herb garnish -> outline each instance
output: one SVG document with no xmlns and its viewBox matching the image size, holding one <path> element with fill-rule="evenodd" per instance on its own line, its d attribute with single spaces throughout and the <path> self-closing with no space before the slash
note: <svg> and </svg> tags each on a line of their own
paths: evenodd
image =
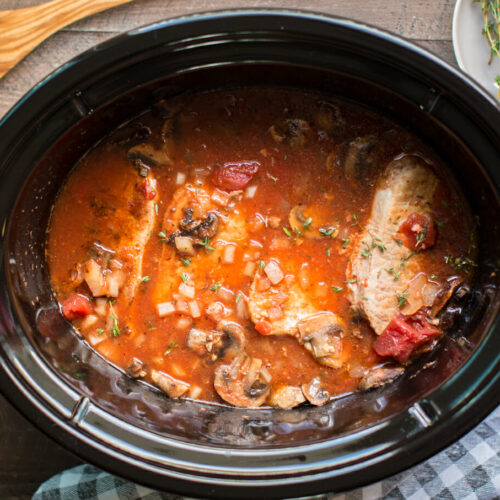
<svg viewBox="0 0 500 500">
<path fill-rule="evenodd" d="M 401 294 L 397 294 L 396 296 L 398 303 L 399 308 L 401 308 L 408 302 L 407 298 L 408 290 L 406 289 L 404 290 L 403 290 Z"/>
<path fill-rule="evenodd" d="M 165 232 L 164 231 L 160 231 L 158 234 L 158 238 L 159 237 L 161 241 L 165 241 L 167 240 L 167 236 Z"/>
<path fill-rule="evenodd" d="M 188 281 L 189 277 L 190 276 L 186 273 L 181 273 L 180 277 L 183 282 L 186 283 Z"/>
<path fill-rule="evenodd" d="M 484 26 L 482 30 L 482 33 L 488 44 L 490 51 L 490 55 L 488 65 L 490 65 L 493 57 L 500 57 L 500 35 L 499 31 L 500 21 L 500 2 L 497 0 L 473 0 L 476 2 L 480 3 L 483 19 Z M 500 75 L 495 76 L 495 81 L 500 87 Z M 500 88 L 497 98 L 500 100 Z"/>
<path fill-rule="evenodd" d="M 309 217 L 304 221 L 303 226 L 304 229 L 305 227 L 307 230 L 312 222 L 312 218 L 310 217 Z"/>
<path fill-rule="evenodd" d="M 235 303 L 238 303 L 240 300 L 242 296 L 242 294 L 240 293 L 238 293 L 235 299 Z"/>
<path fill-rule="evenodd" d="M 213 284 L 210 288 L 210 290 L 215 291 L 213 292 L 217 292 L 221 286 L 221 284 L 217 282 L 218 283 Z"/>
<path fill-rule="evenodd" d="M 268 178 L 270 178 L 273 182 L 275 184 L 277 183 L 278 179 L 279 178 L 272 176 L 268 171 L 266 174 Z"/>
<path fill-rule="evenodd" d="M 332 290 L 336 293 L 340 293 L 343 289 L 342 287 L 332 286 Z"/>
<path fill-rule="evenodd" d="M 144 283 L 149 282 L 151 278 L 149 277 L 151 276 L 145 275 L 147 276 L 143 276 L 141 279 L 142 282 Z"/>
<path fill-rule="evenodd" d="M 208 251 L 212 251 L 215 249 L 209 245 L 209 241 L 208 237 L 205 237 L 204 241 L 199 241 L 198 244 L 202 246 Z"/>
<path fill-rule="evenodd" d="M 171 341 L 167 349 L 164 353 L 164 357 L 165 356 L 169 355 L 172 351 L 174 349 L 178 347 L 178 343 Z"/>
<path fill-rule="evenodd" d="M 111 327 L 111 332 L 113 336 L 113 337 L 117 337 L 121 334 L 120 329 L 118 325 L 118 319 L 116 315 L 117 314 L 112 313 L 110 317 L 112 318 L 113 322 L 112 326 Z"/>
<path fill-rule="evenodd" d="M 343 245 L 342 243 L 342 248 L 346 248 L 349 244 L 350 240 L 349 238 L 344 238 L 342 239 Z"/>
<path fill-rule="evenodd" d="M 332 237 L 332 236 L 334 229 L 333 227 L 330 227 L 326 228 L 319 228 L 319 233 L 323 236 L 327 237 L 328 236 Z"/>
<path fill-rule="evenodd" d="M 369 257 L 371 254 L 371 250 L 370 250 L 367 245 L 361 252 L 361 256 L 364 258 L 369 258 Z M 365 244 L 366 246 L 366 243 Z"/>
<path fill-rule="evenodd" d="M 463 270 L 468 273 L 470 271 L 470 267 L 475 267 L 478 265 L 470 258 L 465 256 L 461 256 L 454 258 L 450 256 L 444 256 L 445 263 L 455 268 L 455 270 L 459 271 Z"/>
<path fill-rule="evenodd" d="M 262 270 L 263 270 L 266 264 L 265 263 L 262 259 L 259 263 L 259 269 Z"/>
<path fill-rule="evenodd" d="M 346 280 L 343 282 L 347 283 L 352 284 L 357 282 L 357 279 L 348 279 L 350 280 Z"/>
<path fill-rule="evenodd" d="M 289 230 L 284 226 L 282 226 L 283 231 L 287 236 L 289 239 L 291 236 L 291 234 Z"/>
<path fill-rule="evenodd" d="M 187 258 L 182 258 L 181 261 L 184 267 L 188 267 L 191 263 L 191 259 Z"/>
<path fill-rule="evenodd" d="M 416 240 L 416 244 L 415 246 L 417 247 L 423 243 L 425 239 L 427 231 L 427 224 L 425 224 L 424 227 L 421 232 L 418 233 Z"/>
</svg>

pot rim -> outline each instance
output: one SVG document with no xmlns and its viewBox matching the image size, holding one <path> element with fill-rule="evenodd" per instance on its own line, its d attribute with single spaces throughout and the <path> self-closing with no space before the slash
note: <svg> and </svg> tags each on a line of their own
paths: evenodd
<svg viewBox="0 0 500 500">
<path fill-rule="evenodd" d="M 490 359 L 489 379 L 478 378 L 473 390 L 461 401 L 455 403 L 452 421 L 442 422 L 439 415 L 439 407 L 433 399 L 422 400 L 413 406 L 413 414 L 409 411 L 396 417 L 402 426 L 408 418 L 416 420 L 420 428 L 405 445 L 405 457 L 400 457 L 391 446 L 382 455 L 362 460 L 339 472 L 320 463 L 321 473 L 301 466 L 300 458 L 291 476 L 236 479 L 229 476 L 211 478 L 201 475 L 197 477 L 181 472 L 182 464 L 172 463 L 173 471 L 149 464 L 150 469 L 145 476 L 144 464 L 123 451 L 108 449 L 79 428 L 72 425 L 45 402 L 29 391 L 28 385 L 17 372 L 19 368 L 6 355 L 4 341 L 1 342 L 0 385 L 9 401 L 40 429 L 65 447 L 74 449 L 78 454 L 119 475 L 125 474 L 134 480 L 161 488 L 161 483 L 155 475 L 168 476 L 168 488 L 174 491 L 194 494 L 224 496 L 231 494 L 249 498 L 255 497 L 256 489 L 265 488 L 266 496 L 281 496 L 283 492 L 307 494 L 324 491 L 324 487 L 342 489 L 360 486 L 398 472 L 436 453 L 463 435 L 497 406 L 500 383 L 500 370 L 493 370 L 500 367 L 500 356 L 491 354 L 485 358 L 485 339 L 461 369 L 434 392 L 444 393 L 461 372 L 478 373 L 478 358 Z M 98 52 L 103 56 L 103 66 L 114 47 L 124 44 L 131 46 L 134 40 L 155 31 L 197 24 L 203 29 L 203 24 L 237 19 L 256 20 L 264 18 L 277 26 L 281 23 L 304 23 L 303 32 L 312 33 L 312 27 L 320 23 L 339 29 L 345 29 L 380 39 L 402 51 L 392 54 L 396 61 L 403 62 L 403 56 L 409 52 L 436 70 L 432 77 L 437 81 L 450 74 L 462 86 L 457 90 L 458 98 L 462 92 L 471 93 L 477 100 L 468 105 L 494 106 L 498 114 L 497 102 L 483 88 L 469 77 L 426 50 L 382 29 L 342 18 L 297 9 L 254 9 L 250 8 L 213 11 L 172 18 L 126 32 L 96 46 L 61 66 L 32 88 L 0 121 L 0 128 L 7 128 L 42 91 L 49 92 L 61 74 L 70 74 L 70 78 L 80 79 L 79 69 Z M 311 447 L 329 449 L 328 442 L 285 448 L 276 453 L 295 454 L 306 453 Z M 250 456 L 263 454 L 262 450 L 235 450 L 233 455 Z M 382 429 L 388 423 L 383 421 L 366 429 L 368 434 Z M 498 327 L 498 317 L 493 325 L 493 318 L 488 328 L 488 339 Z M 257 31 L 256 23 L 247 31 Z M 118 460 L 109 462 L 110 455 Z M 348 482 L 340 476 L 351 477 Z M 3 151 L 13 146 L 6 144 Z M 424 417 L 418 414 L 423 411 Z"/>
</svg>

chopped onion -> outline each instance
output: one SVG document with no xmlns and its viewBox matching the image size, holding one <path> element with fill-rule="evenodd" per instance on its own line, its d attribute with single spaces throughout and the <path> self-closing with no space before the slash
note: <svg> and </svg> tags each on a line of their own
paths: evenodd
<svg viewBox="0 0 500 500">
<path fill-rule="evenodd" d="M 256 265 L 255 262 L 249 261 L 251 262 L 247 262 L 243 271 L 243 274 L 248 277 L 252 278 L 254 276 L 255 272 Z"/>
<path fill-rule="evenodd" d="M 284 250 L 290 248 L 291 244 L 290 242 L 291 240 L 285 237 L 276 237 L 271 240 L 270 247 L 271 250 Z"/>
<path fill-rule="evenodd" d="M 433 282 L 427 282 L 422 289 L 422 298 L 424 305 L 428 306 L 432 306 L 434 303 L 437 295 L 441 288 L 440 284 Z"/>
<path fill-rule="evenodd" d="M 308 263 L 304 263 L 301 267 L 298 274 L 298 279 L 300 286 L 304 292 L 305 291 L 310 287 L 309 267 Z"/>
<path fill-rule="evenodd" d="M 205 312 L 208 317 L 215 323 L 217 323 L 223 319 L 225 315 L 225 309 L 224 305 L 220 302 L 213 302 L 205 308 Z"/>
<path fill-rule="evenodd" d="M 177 312 L 184 314 L 190 314 L 190 310 L 188 302 L 184 300 L 177 300 L 175 303 L 175 308 Z"/>
<path fill-rule="evenodd" d="M 193 286 L 188 285 L 185 283 L 181 283 L 179 286 L 179 293 L 184 297 L 189 299 L 193 299 L 195 296 L 195 287 Z"/>
<path fill-rule="evenodd" d="M 177 377 L 182 377 L 186 376 L 186 372 L 182 366 L 176 363 L 171 363 L 169 367 L 169 371 L 174 375 Z"/>
<path fill-rule="evenodd" d="M 234 292 L 222 286 L 217 290 L 217 295 L 223 300 L 226 302 L 230 302 L 233 300 Z"/>
<path fill-rule="evenodd" d="M 412 278 L 407 287 L 408 292 L 406 297 L 407 301 L 403 308 L 401 308 L 401 312 L 406 315 L 411 315 L 418 311 L 424 304 L 422 297 L 422 291 L 423 287 L 427 284 L 427 277 L 425 273 L 421 272 Z"/>
<path fill-rule="evenodd" d="M 106 275 L 107 295 L 115 298 L 119 296 L 119 291 L 126 278 L 124 272 L 120 270 L 116 270 L 110 274 Z"/>
<path fill-rule="evenodd" d="M 271 382 L 272 378 L 272 377 L 268 370 L 263 366 L 260 370 L 260 375 L 261 377 L 264 381 L 265 382 L 269 384 Z"/>
<path fill-rule="evenodd" d="M 223 263 L 230 264 L 234 263 L 234 262 L 236 247 L 235 245 L 229 244 L 224 247 L 223 259 Z"/>
<path fill-rule="evenodd" d="M 188 395 L 193 399 L 198 399 L 198 398 L 201 394 L 202 390 L 201 387 L 192 385 L 190 389 Z"/>
<path fill-rule="evenodd" d="M 181 185 L 185 183 L 186 179 L 186 174 L 182 172 L 177 172 L 176 181 L 176 185 Z"/>
<path fill-rule="evenodd" d="M 94 311 L 97 315 L 102 316 L 107 316 L 109 303 L 107 299 L 105 298 L 96 298 L 94 301 Z"/>
<path fill-rule="evenodd" d="M 195 251 L 193 245 L 192 239 L 190 237 L 182 236 L 177 236 L 174 240 L 175 246 L 178 252 L 183 255 L 191 256 L 195 256 Z"/>
<path fill-rule="evenodd" d="M 80 324 L 80 328 L 85 330 L 86 329 L 93 325 L 98 321 L 98 317 L 95 315 L 89 314 L 82 320 Z"/>
<path fill-rule="evenodd" d="M 250 316 L 249 315 L 247 300 L 247 299 L 242 293 L 242 295 L 241 299 L 237 302 L 235 306 L 235 310 L 237 317 L 241 320 L 248 320 Z"/>
<path fill-rule="evenodd" d="M 272 260 L 265 265 L 264 270 L 265 273 L 273 285 L 280 283 L 284 279 L 284 275 L 278 263 Z"/>
<path fill-rule="evenodd" d="M 191 317 L 196 319 L 197 318 L 201 317 L 201 313 L 197 302 L 195 301 L 191 301 L 188 303 L 191 316 Z"/>
<path fill-rule="evenodd" d="M 175 324 L 177 328 L 181 330 L 185 330 L 189 329 L 192 325 L 192 319 L 188 317 L 184 316 L 183 316 L 179 318 L 178 318 Z"/>
<path fill-rule="evenodd" d="M 255 198 L 254 197 L 257 190 L 257 186 L 255 185 L 250 185 L 252 186 L 248 186 L 245 191 L 245 197 L 249 199 Z"/>
<path fill-rule="evenodd" d="M 104 277 L 102 267 L 93 259 L 89 259 L 84 266 L 84 271 L 83 275 L 86 282 L 94 297 L 105 296 L 107 291 Z"/>
<path fill-rule="evenodd" d="M 219 206 L 224 207 L 228 204 L 229 200 L 229 194 L 217 188 L 216 188 L 212 194 L 211 199 L 215 204 Z"/>
<path fill-rule="evenodd" d="M 100 334 L 88 334 L 87 337 L 86 337 L 91 345 L 94 346 L 105 340 L 107 338 L 104 334 L 98 335 Z"/>
<path fill-rule="evenodd" d="M 158 303 L 156 306 L 157 313 L 159 317 L 164 317 L 168 315 L 170 315 L 176 312 L 176 307 L 175 307 L 173 302 L 166 302 L 162 303 Z"/>
</svg>

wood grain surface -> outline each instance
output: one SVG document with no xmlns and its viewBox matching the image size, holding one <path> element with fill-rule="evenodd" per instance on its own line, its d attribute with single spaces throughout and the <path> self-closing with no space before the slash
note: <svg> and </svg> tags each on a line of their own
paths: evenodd
<svg viewBox="0 0 500 500">
<path fill-rule="evenodd" d="M 251 3 L 240 0 L 207 0 L 203 2 L 195 0 L 135 0 L 129 4 L 123 5 L 76 22 L 51 36 L 24 59 L 0 81 L 0 117 L 35 84 L 59 66 L 83 51 L 121 32 L 170 17 L 202 11 L 240 7 L 273 7 L 302 8 L 336 15 L 375 25 L 408 38 L 451 63 L 455 64 L 451 42 L 451 28 L 454 0 L 312 0 L 306 3 L 302 0 L 255 0 Z M 39 484 L 57 472 L 82 462 L 55 444 L 22 417 L 0 395 L 0 427 L 1 431 L 0 450 L 0 500 L 29 499 Z M 28 7 L 42 3 L 36 0 L 0 0 L 0 10 Z"/>
</svg>

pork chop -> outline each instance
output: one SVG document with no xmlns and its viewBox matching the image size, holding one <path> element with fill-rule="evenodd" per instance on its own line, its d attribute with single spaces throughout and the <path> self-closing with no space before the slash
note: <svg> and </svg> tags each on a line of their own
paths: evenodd
<svg viewBox="0 0 500 500">
<path fill-rule="evenodd" d="M 379 336 L 391 320 L 398 314 L 400 306 L 405 303 L 405 292 L 411 279 L 422 269 L 422 252 L 413 251 L 402 244 L 398 234 L 398 226 L 413 213 L 430 213 L 432 200 L 439 181 L 431 169 L 421 158 L 414 156 L 405 156 L 391 162 L 379 182 L 373 201 L 370 216 L 364 229 L 357 238 L 352 249 L 350 264 L 347 274 L 349 297 L 353 307 L 367 319 L 374 330 Z"/>
</svg>

